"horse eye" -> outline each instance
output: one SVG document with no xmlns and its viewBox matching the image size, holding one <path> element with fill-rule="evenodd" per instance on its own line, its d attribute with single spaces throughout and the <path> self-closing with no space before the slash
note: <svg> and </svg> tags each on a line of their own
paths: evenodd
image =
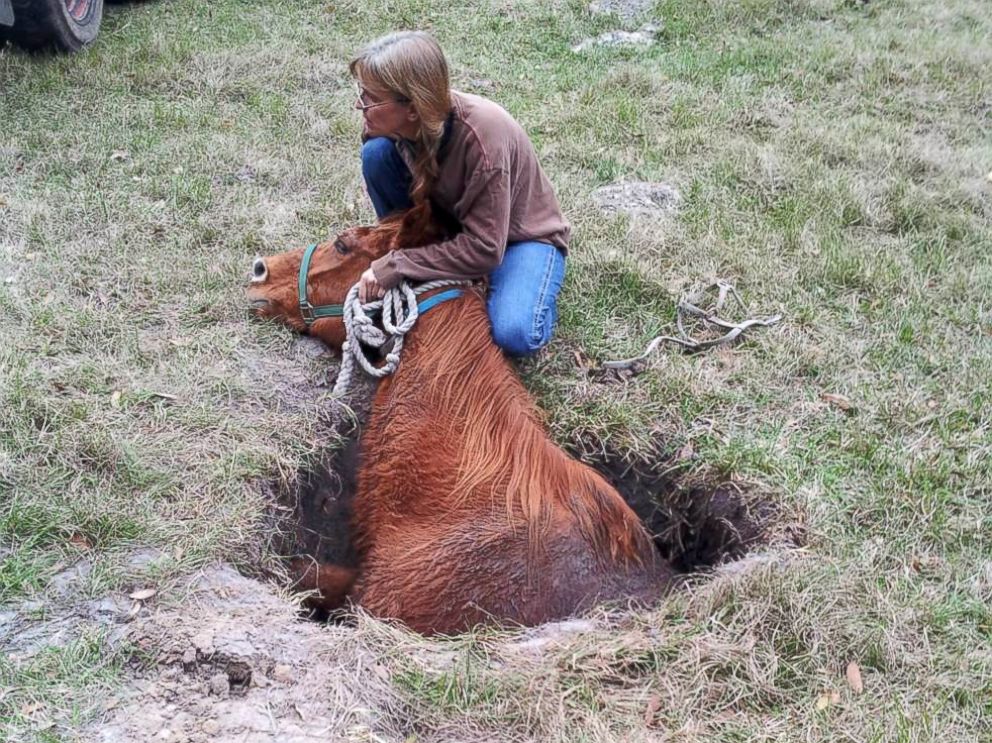
<svg viewBox="0 0 992 743">
<path fill-rule="evenodd" d="M 345 256 L 349 251 L 348 246 L 339 238 L 334 241 L 334 246 L 337 252 Z"/>
</svg>

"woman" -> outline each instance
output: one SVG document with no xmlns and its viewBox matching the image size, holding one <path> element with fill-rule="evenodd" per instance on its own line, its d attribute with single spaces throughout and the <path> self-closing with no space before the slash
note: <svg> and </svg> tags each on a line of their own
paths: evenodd
<svg viewBox="0 0 992 743">
<path fill-rule="evenodd" d="M 349 66 L 358 86 L 357 108 L 364 113 L 362 167 L 368 192 L 379 218 L 429 200 L 457 219 L 463 231 L 451 239 L 424 247 L 394 251 L 373 263 L 360 279 L 360 298 L 365 301 L 380 297 L 404 278 L 416 282 L 438 279 L 489 278 L 488 308 L 494 340 L 508 355 L 530 355 L 549 342 L 557 317 L 556 300 L 563 281 L 569 230 L 551 185 L 539 165 L 534 148 L 520 125 L 501 107 L 487 99 L 450 90 L 447 62 L 435 39 L 423 32 L 399 32 L 382 37 L 365 47 Z"/>
</svg>

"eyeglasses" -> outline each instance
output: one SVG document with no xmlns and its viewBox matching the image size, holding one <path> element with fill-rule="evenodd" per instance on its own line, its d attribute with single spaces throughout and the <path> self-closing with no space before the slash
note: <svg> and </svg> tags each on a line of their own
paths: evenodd
<svg viewBox="0 0 992 743">
<path fill-rule="evenodd" d="M 411 101 L 402 97 L 369 104 L 365 102 L 364 97 L 366 94 L 360 85 L 356 85 L 356 107 L 362 111 L 365 111 L 393 103 L 407 104 Z"/>
</svg>

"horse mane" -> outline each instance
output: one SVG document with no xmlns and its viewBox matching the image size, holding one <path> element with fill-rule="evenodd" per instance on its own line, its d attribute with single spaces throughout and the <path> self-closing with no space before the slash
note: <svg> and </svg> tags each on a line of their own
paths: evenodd
<svg viewBox="0 0 992 743">
<path fill-rule="evenodd" d="M 460 229 L 450 216 L 433 206 L 429 201 L 402 212 L 397 212 L 385 217 L 374 226 L 365 239 L 371 241 L 372 251 L 377 254 L 384 254 L 390 249 L 420 247 L 452 236 Z"/>
<path fill-rule="evenodd" d="M 586 539 L 597 548 L 597 553 L 634 561 L 654 548 L 639 522 L 633 518 L 617 493 L 597 472 L 569 457 L 548 438 L 534 402 L 491 338 L 489 318 L 481 294 L 474 290 L 460 300 L 446 302 L 432 310 L 433 319 L 418 326 L 410 340 L 420 350 L 417 365 L 426 375 L 415 380 L 422 394 L 462 426 L 458 437 L 463 441 L 453 498 L 456 504 L 486 486 L 491 494 L 506 492 L 506 510 L 509 523 L 526 522 L 531 549 L 552 526 L 555 506 L 572 511 Z"/>
</svg>

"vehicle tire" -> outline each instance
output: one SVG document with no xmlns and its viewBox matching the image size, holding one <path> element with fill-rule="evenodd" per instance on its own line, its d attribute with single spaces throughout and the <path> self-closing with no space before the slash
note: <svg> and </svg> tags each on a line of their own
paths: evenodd
<svg viewBox="0 0 992 743">
<path fill-rule="evenodd" d="M 94 40 L 98 33 L 103 13 L 103 0 L 12 0 L 14 11 L 14 25 L 10 27 L 0 27 L 0 39 L 7 39 L 24 49 L 33 50 L 52 48 L 69 52 L 77 51 Z"/>
</svg>

